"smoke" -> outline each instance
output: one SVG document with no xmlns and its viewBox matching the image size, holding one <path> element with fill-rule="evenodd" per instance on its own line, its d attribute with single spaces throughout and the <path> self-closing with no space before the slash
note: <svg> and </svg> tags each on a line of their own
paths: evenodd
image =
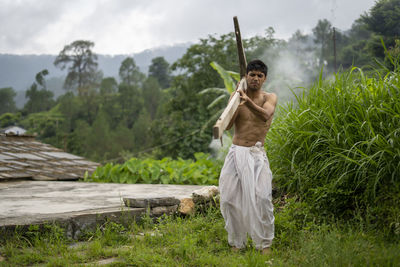
<svg viewBox="0 0 400 267">
<path fill-rule="evenodd" d="M 264 51 L 261 59 L 267 64 L 269 69 L 267 82 L 265 83 L 264 88 L 267 92 L 273 92 L 278 95 L 279 103 L 283 104 L 286 101 L 294 100 L 295 98 L 293 94 L 309 86 L 313 83 L 319 72 L 318 69 L 319 64 L 314 43 L 311 36 L 302 36 L 298 33 L 299 37 L 290 39 L 288 42 L 283 42 L 278 46 L 272 47 Z"/>
<path fill-rule="evenodd" d="M 232 144 L 232 137 L 230 133 L 226 134 L 225 132 L 222 137 L 222 144 L 221 146 L 221 141 L 218 139 L 212 139 L 211 143 L 209 144 L 209 148 L 213 157 L 219 160 L 224 160 L 226 155 L 227 154 L 229 149 Z"/>
</svg>

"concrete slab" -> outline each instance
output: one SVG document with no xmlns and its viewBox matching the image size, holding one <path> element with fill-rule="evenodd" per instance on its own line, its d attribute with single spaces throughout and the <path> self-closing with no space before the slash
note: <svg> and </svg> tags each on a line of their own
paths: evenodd
<svg viewBox="0 0 400 267">
<path fill-rule="evenodd" d="M 106 217 L 113 216 L 117 218 L 122 211 L 132 216 L 138 216 L 144 213 L 146 209 L 140 208 L 128 208 L 124 206 L 123 198 L 156 198 L 173 197 L 180 199 L 191 197 L 192 192 L 204 186 L 186 185 L 137 184 L 86 183 L 82 182 L 46 181 L 12 181 L 0 183 L 0 228 L 7 228 L 18 225 L 42 224 L 46 222 L 64 222 L 73 221 L 73 225 L 68 227 L 78 228 L 82 224 L 86 224 L 86 222 L 95 223 L 102 215 Z M 74 228 L 72 235 L 78 230 Z"/>
</svg>

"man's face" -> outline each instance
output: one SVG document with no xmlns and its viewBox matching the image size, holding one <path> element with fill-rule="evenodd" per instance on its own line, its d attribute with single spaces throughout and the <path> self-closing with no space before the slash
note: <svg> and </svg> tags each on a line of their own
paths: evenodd
<svg viewBox="0 0 400 267">
<path fill-rule="evenodd" d="M 250 90 L 255 90 L 253 91 L 260 90 L 263 84 L 266 80 L 266 77 L 264 73 L 260 71 L 252 70 L 254 71 L 249 71 L 246 76 L 247 86 Z"/>
</svg>

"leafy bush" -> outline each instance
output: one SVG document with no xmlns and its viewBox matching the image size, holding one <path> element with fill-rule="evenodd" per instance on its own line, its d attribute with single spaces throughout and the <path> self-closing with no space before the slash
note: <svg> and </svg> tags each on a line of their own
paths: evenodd
<svg viewBox="0 0 400 267">
<path fill-rule="evenodd" d="M 168 157 L 158 160 L 150 158 L 142 159 L 132 158 L 123 164 L 115 164 L 109 163 L 102 167 L 98 167 L 91 177 L 86 178 L 85 181 L 102 182 L 124 183 L 169 184 L 189 184 L 200 185 L 207 184 L 214 185 L 218 184 L 218 179 L 221 167 L 221 162 L 210 158 L 208 154 L 202 153 L 195 153 L 196 162 L 190 159 L 186 160 L 180 159 L 174 160 Z"/>
<path fill-rule="evenodd" d="M 366 77 L 361 69 L 353 68 L 352 70 L 338 74 L 330 81 L 320 79 L 307 93 L 297 96 L 297 105 L 290 103 L 281 109 L 267 138 L 267 148 L 278 187 L 284 191 L 297 194 L 322 216 L 331 215 L 347 218 L 357 213 L 374 222 L 379 221 L 398 226 L 400 221 L 400 180 L 400 72 L 390 72 L 383 76 L 376 72 L 376 77 Z"/>
</svg>

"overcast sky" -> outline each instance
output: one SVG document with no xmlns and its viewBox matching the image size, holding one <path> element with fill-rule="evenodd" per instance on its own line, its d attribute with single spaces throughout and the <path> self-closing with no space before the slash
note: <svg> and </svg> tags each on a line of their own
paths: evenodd
<svg viewBox="0 0 400 267">
<path fill-rule="evenodd" d="M 67 44 L 79 39 L 95 41 L 94 52 L 105 54 L 131 54 L 155 47 L 197 41 L 201 38 L 206 38 L 208 34 L 223 34 L 233 31 L 232 16 L 238 16 L 243 38 L 257 34 L 262 35 L 267 27 L 272 26 L 275 30 L 275 37 L 287 39 L 298 29 L 309 34 L 319 19 L 327 18 L 336 27 L 343 30 L 349 29 L 354 20 L 374 6 L 375 0 L 188 0 L 0 0 L 0 53 L 23 54 L 57 54 Z"/>
</svg>

